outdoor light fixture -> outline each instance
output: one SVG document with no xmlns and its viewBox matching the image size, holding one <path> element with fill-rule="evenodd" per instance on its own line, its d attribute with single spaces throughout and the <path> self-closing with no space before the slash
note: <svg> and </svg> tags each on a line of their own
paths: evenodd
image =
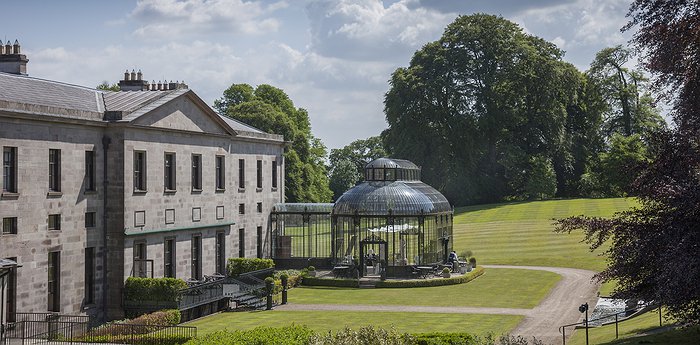
<svg viewBox="0 0 700 345">
<path fill-rule="evenodd" d="M 586 339 L 586 345 L 590 344 L 589 343 L 588 324 L 588 311 L 589 307 L 587 302 L 584 304 L 580 305 L 579 310 L 582 313 L 586 312 L 585 313 L 585 321 Z"/>
</svg>

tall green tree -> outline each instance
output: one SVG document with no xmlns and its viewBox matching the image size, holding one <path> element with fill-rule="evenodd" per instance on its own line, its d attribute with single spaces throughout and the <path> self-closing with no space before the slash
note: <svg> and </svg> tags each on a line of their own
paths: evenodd
<svg viewBox="0 0 700 345">
<path fill-rule="evenodd" d="M 99 90 L 114 91 L 120 91 L 120 88 L 118 84 L 109 84 L 109 82 L 105 80 L 95 88 Z"/>
<path fill-rule="evenodd" d="M 397 69 L 392 75 L 390 88 L 385 97 L 385 111 L 389 128 L 383 135 L 391 156 L 409 159 L 422 166 L 424 180 L 439 189 L 455 204 L 495 201 L 508 197 L 526 198 L 525 188 L 531 167 L 529 156 L 540 155 L 552 160 L 556 174 L 575 181 L 579 176 L 572 176 L 573 166 L 590 158 L 572 155 L 572 147 L 584 144 L 567 129 L 596 122 L 584 119 L 592 115 L 581 102 L 585 79 L 572 65 L 561 61 L 562 51 L 552 44 L 540 38 L 526 34 L 516 24 L 497 16 L 475 14 L 468 16 L 461 16 L 448 26 L 440 40 L 427 44 L 413 55 L 409 67 Z M 561 184 L 575 186 L 575 182 L 563 180 Z"/>
<path fill-rule="evenodd" d="M 587 73 L 590 78 L 597 86 L 607 105 L 604 115 L 605 119 L 604 130 L 608 137 L 615 133 L 619 133 L 626 136 L 638 134 L 644 139 L 649 138 L 652 134 L 665 126 L 664 121 L 655 107 L 651 96 L 647 89 L 648 80 L 641 71 L 631 69 L 627 67 L 632 56 L 632 51 L 619 45 L 614 47 L 605 48 L 598 52 Z"/>
<path fill-rule="evenodd" d="M 632 186 L 641 206 L 615 215 L 610 219 L 574 217 L 559 221 L 558 231 L 583 230 L 592 248 L 607 247 L 608 267 L 597 276 L 603 281 L 617 281 L 616 296 L 657 302 L 665 306 L 672 317 L 683 322 L 700 323 L 700 263 L 700 232 L 697 227 L 700 222 L 700 66 L 700 29 L 700 8 L 696 1 L 676 1 L 634 0 L 628 15 L 631 19 L 626 29 L 636 29 L 632 40 L 638 51 L 642 52 L 641 61 L 648 71 L 652 73 L 657 87 L 665 92 L 667 99 L 673 106 L 671 114 L 676 126 L 662 131 L 650 139 L 652 161 L 644 167 Z"/>
<path fill-rule="evenodd" d="M 366 164 L 375 159 L 388 156 L 381 138 L 379 135 L 365 139 L 358 139 L 339 149 L 331 149 L 329 157 L 329 171 L 330 187 L 334 194 L 334 199 L 336 199 L 346 191 L 362 179 L 364 175 L 364 168 Z"/>
<path fill-rule="evenodd" d="M 223 97 L 215 101 L 214 107 L 223 115 L 233 118 L 269 133 L 281 134 L 290 143 L 285 152 L 285 198 L 287 202 L 329 202 L 332 194 L 328 186 L 328 178 L 326 174 L 326 168 L 323 163 L 326 155 L 326 148 L 319 139 L 313 136 L 307 111 L 302 108 L 296 108 L 291 100 L 283 90 L 263 83 L 255 88 L 247 84 L 234 84 L 223 92 Z"/>
</svg>

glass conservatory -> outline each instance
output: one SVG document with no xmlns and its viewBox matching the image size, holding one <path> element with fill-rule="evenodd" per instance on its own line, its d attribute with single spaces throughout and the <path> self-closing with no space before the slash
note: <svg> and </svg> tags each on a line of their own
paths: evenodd
<svg viewBox="0 0 700 345">
<path fill-rule="evenodd" d="M 365 169 L 365 180 L 346 192 L 333 204 L 278 204 L 273 211 L 273 238 L 275 259 L 293 259 L 297 262 L 305 261 L 318 267 L 344 265 L 359 267 L 359 276 L 376 274 L 384 277 L 397 277 L 410 275 L 411 266 L 428 265 L 446 261 L 451 248 L 453 210 L 446 198 L 432 187 L 420 181 L 420 168 L 408 160 L 381 158 L 368 163 Z"/>
</svg>

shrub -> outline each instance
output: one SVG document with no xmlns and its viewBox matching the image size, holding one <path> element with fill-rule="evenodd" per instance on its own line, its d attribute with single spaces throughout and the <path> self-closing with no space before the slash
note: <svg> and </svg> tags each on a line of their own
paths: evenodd
<svg viewBox="0 0 700 345">
<path fill-rule="evenodd" d="M 310 265 L 307 269 L 309 272 L 314 271 L 316 270 L 314 266 Z"/>
<path fill-rule="evenodd" d="M 476 267 L 476 259 L 475 257 L 471 257 L 468 259 L 469 263 L 473 266 L 471 267 Z"/>
<path fill-rule="evenodd" d="M 227 331 L 220 331 L 190 340 L 186 345 L 207 345 L 211 344 L 224 345 L 287 345 L 305 345 L 310 343 L 310 340 L 314 332 L 306 326 L 293 325 L 279 328 L 261 327 L 249 330 Z"/>
<path fill-rule="evenodd" d="M 283 275 L 287 275 L 288 277 L 288 288 L 292 288 L 301 285 L 302 278 L 301 273 L 302 272 L 298 270 L 294 270 L 290 269 L 291 270 L 284 270 L 275 272 L 274 277 L 281 280 L 281 276 Z"/>
<path fill-rule="evenodd" d="M 376 288 L 402 288 L 425 287 L 452 285 L 466 283 L 478 277 L 484 273 L 484 268 L 480 266 L 474 270 L 466 274 L 442 279 L 424 279 L 402 280 L 387 280 L 376 283 Z"/>
<path fill-rule="evenodd" d="M 380 328 L 375 328 L 371 326 L 363 327 L 358 330 L 353 330 L 347 327 L 334 333 L 329 331 L 327 334 L 316 334 L 311 337 L 310 344 L 318 345 L 355 344 L 359 345 L 370 344 L 399 345 L 404 345 L 415 344 L 413 337 L 408 334 L 397 332 L 394 328 L 387 330 Z"/>
<path fill-rule="evenodd" d="M 188 287 L 186 283 L 183 279 L 169 278 L 146 278 L 128 277 L 125 283 L 124 290 L 124 297 L 126 301 L 140 302 L 141 301 L 154 301 L 179 302 L 179 291 Z"/>
<path fill-rule="evenodd" d="M 107 340 L 103 341 L 98 339 L 93 342 L 108 342 L 108 340 L 115 340 L 114 336 L 137 334 L 144 334 L 151 333 L 169 326 L 174 326 L 180 323 L 181 316 L 180 311 L 176 309 L 169 309 L 142 315 L 136 318 L 107 323 L 91 330 L 80 337 L 75 339 L 92 341 L 96 338 L 104 337 Z"/>
<path fill-rule="evenodd" d="M 460 256 L 461 257 L 466 259 L 472 256 L 473 254 L 474 253 L 470 250 L 467 250 L 463 251 L 459 254 Z"/>
<path fill-rule="evenodd" d="M 430 333 L 426 333 L 414 334 L 415 342 L 416 345 L 474 345 L 478 344 L 478 339 L 470 333 L 455 333 L 435 332 Z"/>
<path fill-rule="evenodd" d="M 227 265 L 227 271 L 229 275 L 234 277 L 244 273 L 270 268 L 274 268 L 274 263 L 272 259 L 250 258 L 229 258 Z"/>
<path fill-rule="evenodd" d="M 359 287 L 358 281 L 353 279 L 328 279 L 309 277 L 304 277 L 301 284 L 308 286 L 318 286 L 341 287 L 355 287 L 355 288 Z"/>
</svg>

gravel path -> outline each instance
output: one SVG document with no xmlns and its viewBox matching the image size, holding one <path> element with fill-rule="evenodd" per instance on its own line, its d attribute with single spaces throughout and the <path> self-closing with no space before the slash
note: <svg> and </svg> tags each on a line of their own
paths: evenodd
<svg viewBox="0 0 700 345">
<path fill-rule="evenodd" d="M 443 307 L 421 306 L 381 305 L 340 305 L 318 304 L 296 304 L 292 303 L 275 307 L 276 310 L 377 311 L 441 313 L 491 314 L 524 315 L 524 319 L 510 334 L 519 335 L 529 339 L 535 336 L 546 344 L 561 344 L 561 335 L 558 330 L 559 326 L 580 321 L 583 315 L 577 309 L 582 304 L 588 301 L 591 312 L 595 307 L 599 285 L 591 280 L 595 272 L 586 270 L 570 268 L 529 266 L 484 265 L 485 268 L 507 268 L 549 271 L 561 275 L 561 279 L 539 305 L 532 309 L 475 307 Z"/>
<path fill-rule="evenodd" d="M 583 320 L 583 315 L 577 309 L 582 304 L 588 302 L 589 306 L 589 314 L 594 309 L 598 299 L 597 295 L 599 284 L 591 280 L 595 272 L 586 270 L 570 268 L 527 266 L 497 266 L 485 265 L 486 268 L 506 268 L 540 270 L 554 272 L 563 277 L 539 305 L 529 311 L 525 318 L 510 334 L 515 335 L 520 335 L 527 338 L 536 337 L 546 344 L 561 344 L 561 337 L 558 329 L 561 325 L 574 323 Z"/>
</svg>

